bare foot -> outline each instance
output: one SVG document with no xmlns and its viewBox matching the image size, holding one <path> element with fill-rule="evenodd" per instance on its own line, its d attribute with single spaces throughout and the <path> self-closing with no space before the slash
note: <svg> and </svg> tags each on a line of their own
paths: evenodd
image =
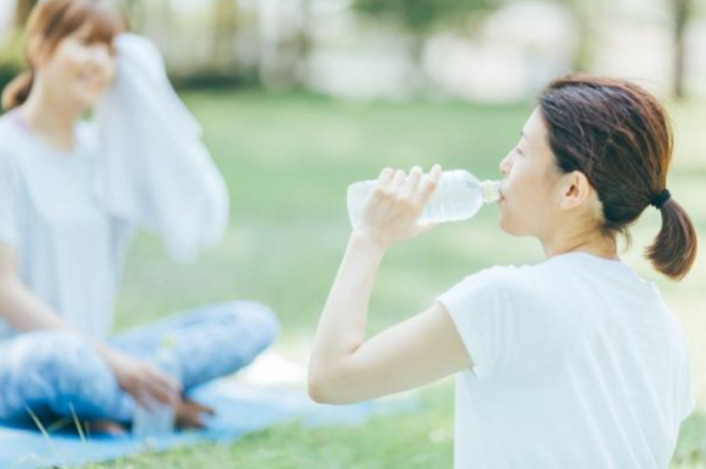
<svg viewBox="0 0 706 469">
<path fill-rule="evenodd" d="M 92 433 L 106 434 L 114 436 L 123 436 L 127 434 L 127 429 L 122 425 L 116 422 L 105 420 L 99 420 L 95 421 L 89 421 L 85 422 L 85 425 L 87 432 Z"/>
<path fill-rule="evenodd" d="M 198 428 L 202 428 L 205 426 L 204 415 L 215 415 L 215 411 L 209 407 L 194 401 L 187 399 L 183 399 L 176 408 L 176 423 L 178 427 L 183 429 Z"/>
</svg>

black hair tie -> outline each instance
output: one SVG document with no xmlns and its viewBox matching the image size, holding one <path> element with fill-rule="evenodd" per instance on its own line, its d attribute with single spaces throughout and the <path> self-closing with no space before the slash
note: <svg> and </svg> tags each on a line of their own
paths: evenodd
<svg viewBox="0 0 706 469">
<path fill-rule="evenodd" d="M 664 204 L 671 198 L 671 196 L 670 192 L 666 189 L 659 194 L 655 197 L 654 197 L 650 203 L 653 206 L 658 209 L 661 209 Z"/>
</svg>

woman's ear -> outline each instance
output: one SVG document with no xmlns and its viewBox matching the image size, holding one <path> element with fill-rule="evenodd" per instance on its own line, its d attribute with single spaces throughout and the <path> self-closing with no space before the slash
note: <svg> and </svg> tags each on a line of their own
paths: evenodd
<svg viewBox="0 0 706 469">
<path fill-rule="evenodd" d="M 567 210 L 575 208 L 582 205 L 588 200 L 592 193 L 593 189 L 585 174 L 579 171 L 574 171 L 563 176 L 560 186 L 561 194 L 561 200 L 560 207 Z"/>
<path fill-rule="evenodd" d="M 46 47 L 43 47 L 43 42 L 39 35 L 35 35 L 28 38 L 27 45 L 27 53 L 29 64 L 33 69 L 36 68 L 45 61 L 46 50 L 45 52 Z"/>
</svg>

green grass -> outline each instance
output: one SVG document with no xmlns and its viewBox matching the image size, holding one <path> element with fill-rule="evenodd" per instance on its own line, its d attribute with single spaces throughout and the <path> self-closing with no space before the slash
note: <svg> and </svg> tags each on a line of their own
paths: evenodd
<svg viewBox="0 0 706 469">
<path fill-rule="evenodd" d="M 437 161 L 447 168 L 465 167 L 485 178 L 498 175 L 498 163 L 515 142 L 530 106 L 487 107 L 459 103 L 351 104 L 303 95 L 268 95 L 256 93 L 187 94 L 186 101 L 204 126 L 206 140 L 228 181 L 232 197 L 232 225 L 224 244 L 204 254 L 195 265 L 179 266 L 167 260 L 157 240 L 142 236 L 132 249 L 119 302 L 116 326 L 120 329 L 203 303 L 233 298 L 253 298 L 271 305 L 281 319 L 284 333 L 275 347 L 304 361 L 319 313 L 339 263 L 349 230 L 345 209 L 345 188 L 355 180 L 374 177 L 384 165 L 408 168 L 415 163 L 428 167 Z M 360 427 L 304 430 L 295 425 L 283 425 L 248 437 L 233 445 L 204 445 L 162 454 L 132 457 L 112 465 L 90 467 L 177 468 L 213 467 L 224 468 L 439 468 L 452 466 L 453 392 L 450 378 L 421 392 L 421 408 L 415 413 L 375 418 Z M 421 239 L 394 248 L 386 258 L 376 284 L 370 315 L 371 334 L 425 308 L 436 296 L 464 276 L 492 264 L 530 262 L 542 259 L 538 243 L 531 240 L 511 238 L 498 230 L 496 208 L 488 208 L 472 221 L 440 227 Z M 694 214 L 702 233 L 706 231 L 706 206 L 699 203 L 706 195 L 703 184 L 706 162 L 697 157 L 703 136 L 697 122 L 706 122 L 706 106 L 675 106 L 679 156 L 669 185 L 673 193 Z M 694 355 L 706 356 L 703 293 L 706 289 L 706 270 L 701 257 L 693 276 L 677 287 L 659 279 L 666 295 L 689 330 Z M 699 413 L 685 423 L 674 467 L 702 467 L 706 458 L 706 417 Z M 636 229 L 635 248 L 624 257 L 648 278 L 657 277 L 640 258 L 640 248 L 656 234 L 658 220 L 652 213 Z M 695 365 L 704 364 L 702 359 L 694 359 Z"/>
</svg>

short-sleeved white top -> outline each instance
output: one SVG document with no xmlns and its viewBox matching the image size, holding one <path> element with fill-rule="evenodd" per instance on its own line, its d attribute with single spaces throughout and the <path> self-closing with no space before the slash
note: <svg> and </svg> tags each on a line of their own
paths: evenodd
<svg viewBox="0 0 706 469">
<path fill-rule="evenodd" d="M 455 469 L 667 469 L 675 448 L 681 421 L 693 410 L 688 353 L 683 332 L 653 283 L 644 281 L 625 264 L 582 253 L 569 253 L 532 266 L 491 268 L 466 278 L 437 299 L 449 311 L 475 367 L 456 375 Z"/>
<path fill-rule="evenodd" d="M 0 241 L 14 247 L 17 253 L 19 274 L 26 286 L 39 298 L 48 304 L 68 322 L 97 338 L 104 338 L 110 330 L 115 296 L 127 243 L 133 230 L 128 223 L 110 216 L 97 202 L 92 192 L 93 162 L 99 155 L 94 130 L 89 124 L 78 124 L 76 128 L 76 145 L 73 151 L 63 152 L 51 148 L 38 139 L 21 122 L 13 112 L 0 118 Z M 14 332 L 6 321 L 0 319 L 0 339 L 10 337 Z"/>
</svg>

